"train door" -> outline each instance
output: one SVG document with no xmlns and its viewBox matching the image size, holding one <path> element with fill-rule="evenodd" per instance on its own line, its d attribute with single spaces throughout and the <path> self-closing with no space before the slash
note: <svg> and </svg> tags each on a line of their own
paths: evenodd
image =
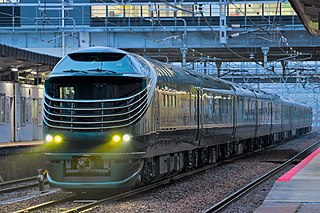
<svg viewBox="0 0 320 213">
<path fill-rule="evenodd" d="M 33 140 L 37 140 L 38 138 L 38 113 L 39 115 L 38 110 L 38 100 L 37 98 L 33 98 L 32 101 L 32 121 L 33 129 L 32 127 L 33 131 Z"/>
</svg>

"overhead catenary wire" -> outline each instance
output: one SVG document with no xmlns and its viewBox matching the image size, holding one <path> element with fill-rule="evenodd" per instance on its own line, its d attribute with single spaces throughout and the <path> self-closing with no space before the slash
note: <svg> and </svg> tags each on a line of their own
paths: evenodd
<svg viewBox="0 0 320 213">
<path fill-rule="evenodd" d="M 163 46 L 161 47 L 168 47 L 168 45 L 162 40 L 157 40 L 146 35 L 139 33 L 135 32 L 134 30 L 128 29 L 127 30 L 129 32 L 145 38 L 145 39 L 159 44 Z M 195 12 L 193 11 L 187 10 L 183 8 L 181 8 L 175 5 L 171 4 L 164 0 L 160 0 L 161 2 L 170 4 L 174 8 L 178 10 L 179 9 L 185 12 L 195 15 Z M 194 51 L 192 52 L 200 55 L 200 57 L 208 57 L 212 58 L 216 57 L 211 55 L 211 54 L 202 53 L 201 51 L 190 48 Z M 219 36 L 215 30 L 211 27 L 206 17 L 201 12 L 201 16 L 207 24 L 210 29 L 216 36 L 216 38 L 219 37 Z M 225 45 L 226 48 L 235 55 L 238 54 L 237 57 L 248 60 L 248 57 L 245 57 L 232 50 L 228 45 Z M 95 17 L 100 19 L 113 26 L 115 26 L 119 27 L 120 26 L 112 22 L 109 21 L 111 20 L 105 20 L 105 18 L 99 17 Z M 75 8 L 73 9 L 78 10 L 85 13 L 86 14 L 91 15 L 90 12 L 85 11 L 78 9 L 80 8 Z M 61 1 L 58 0 L 59 3 L 63 3 L 65 1 L 59 0 Z M 101 3 L 105 3 L 108 4 L 104 1 L 100 0 Z M 278 10 L 279 5 L 278 3 L 276 10 Z M 169 33 L 171 32 L 166 29 L 165 30 Z M 307 59 L 303 59 L 299 59 L 296 60 L 305 60 Z M 69 35 L 73 36 L 71 34 L 67 34 L 65 35 Z M 261 65 L 258 61 L 258 65 L 260 65 L 261 67 Z M 312 55 L 310 54 L 310 57 L 308 57 L 309 59 Z M 33 20 L 31 19 L 29 18 L 29 20 Z M 160 23 L 159 23 L 160 25 L 162 24 Z M 279 31 L 280 33 L 282 32 L 280 31 Z M 19 16 L 14 16 L 17 17 Z M 142 18 L 144 17 L 139 17 Z"/>
</svg>

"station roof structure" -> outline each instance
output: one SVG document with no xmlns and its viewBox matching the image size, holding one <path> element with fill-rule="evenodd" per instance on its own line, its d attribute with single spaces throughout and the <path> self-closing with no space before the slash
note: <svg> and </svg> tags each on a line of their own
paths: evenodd
<svg viewBox="0 0 320 213">
<path fill-rule="evenodd" d="M 0 44 L 0 79 L 5 80 L 18 81 L 17 77 L 27 80 L 32 80 L 37 77 L 40 78 L 48 74 L 51 70 L 54 65 L 58 62 L 60 58 L 58 57 L 38 53 L 18 48 Z M 13 73 L 20 73 L 14 77 Z"/>
<path fill-rule="evenodd" d="M 292 6 L 295 10 L 299 17 L 302 21 L 304 25 L 311 35 L 320 35 L 320 1 L 318 0 L 289 0 Z"/>
</svg>

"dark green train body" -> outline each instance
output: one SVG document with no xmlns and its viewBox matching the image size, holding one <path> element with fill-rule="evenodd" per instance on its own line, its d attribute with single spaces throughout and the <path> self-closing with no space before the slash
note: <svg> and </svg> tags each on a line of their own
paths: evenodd
<svg viewBox="0 0 320 213">
<path fill-rule="evenodd" d="M 306 133 L 311 130 L 312 108 L 261 91 L 257 91 L 187 70 L 169 65 L 116 49 L 101 47 L 93 47 L 71 53 L 62 59 L 56 66 L 45 83 L 45 93 L 43 111 L 44 129 L 48 161 L 48 181 L 53 186 L 70 190 L 107 189 L 127 188 L 161 179 L 203 165 L 246 152 L 292 136 Z"/>
</svg>

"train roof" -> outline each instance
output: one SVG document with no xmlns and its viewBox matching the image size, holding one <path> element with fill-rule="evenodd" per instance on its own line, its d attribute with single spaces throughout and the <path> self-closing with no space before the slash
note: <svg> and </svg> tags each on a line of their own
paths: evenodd
<svg viewBox="0 0 320 213">
<path fill-rule="evenodd" d="M 96 47 L 83 48 L 83 49 L 76 50 L 68 54 L 68 55 L 76 53 L 120 53 L 126 55 L 131 54 L 127 52 L 120 49 L 116 49 L 116 48 L 100 46 L 96 46 Z"/>
<path fill-rule="evenodd" d="M 231 86 L 222 82 L 218 81 L 214 78 L 210 76 L 199 73 L 192 70 L 176 66 L 174 66 L 170 64 L 160 62 L 153 59 L 148 59 L 151 63 L 155 65 L 158 69 L 156 69 L 158 73 L 159 78 L 163 78 L 164 81 L 180 83 L 191 83 L 202 87 L 208 89 L 214 89 L 221 92 L 224 91 L 225 94 L 228 90 L 228 92 L 234 94 L 233 90 Z"/>
<path fill-rule="evenodd" d="M 133 62 L 131 54 L 125 51 L 118 49 L 107 47 L 91 47 L 88 48 L 77 50 L 70 53 L 61 59 L 55 67 L 49 77 L 70 76 L 111 76 L 109 75 L 118 76 L 141 77 L 146 77 L 149 73 L 142 69 Z"/>
</svg>

